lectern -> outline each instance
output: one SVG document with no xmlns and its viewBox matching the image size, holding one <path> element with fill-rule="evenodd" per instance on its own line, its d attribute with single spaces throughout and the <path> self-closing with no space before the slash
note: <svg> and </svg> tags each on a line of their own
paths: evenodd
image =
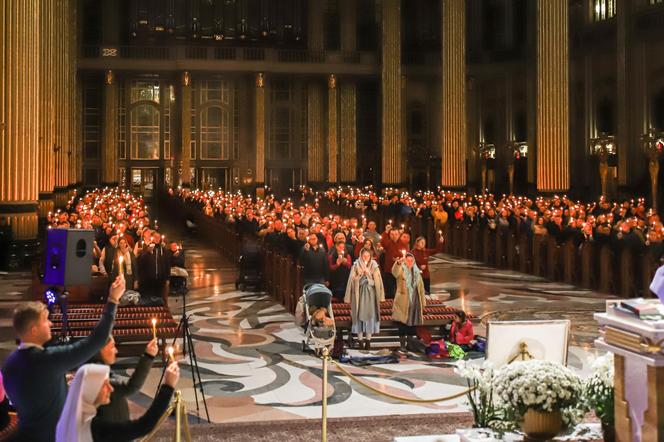
<svg viewBox="0 0 664 442">
<path fill-rule="evenodd" d="M 607 312 L 594 314 L 600 326 L 601 336 L 596 342 L 596 347 L 615 353 L 615 376 L 614 387 L 616 440 L 620 442 L 660 442 L 664 440 L 664 320 L 648 321 L 617 313 L 613 307 L 614 301 L 608 301 Z"/>
</svg>

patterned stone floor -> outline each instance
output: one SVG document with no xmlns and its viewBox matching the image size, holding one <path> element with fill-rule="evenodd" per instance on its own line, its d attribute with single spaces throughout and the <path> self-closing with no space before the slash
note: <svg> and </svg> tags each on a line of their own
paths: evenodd
<svg viewBox="0 0 664 442">
<path fill-rule="evenodd" d="M 228 423 L 316 418 L 321 416 L 321 362 L 301 351 L 303 333 L 293 323 L 293 318 L 278 304 L 262 293 L 243 293 L 235 290 L 234 283 L 236 273 L 232 265 L 221 258 L 219 253 L 197 239 L 183 238 L 187 256 L 191 290 L 185 298 L 211 422 Z M 483 324 L 490 319 L 549 319 L 570 318 L 573 324 L 569 358 L 569 365 L 583 373 L 597 353 L 592 344 L 598 333 L 591 314 L 604 310 L 605 295 L 513 272 L 499 271 L 474 263 L 439 254 L 431 261 L 432 289 L 450 292 L 449 304 L 466 310 L 480 317 Z M 432 398 L 452 394 L 464 389 L 464 381 L 455 375 L 450 365 L 413 358 L 397 364 L 378 365 L 366 368 L 353 367 L 349 370 L 380 390 L 412 398 Z M 332 368 L 329 379 L 329 417 L 404 415 L 467 412 L 468 408 L 463 399 L 428 405 L 404 404 L 370 392 Z M 3 359 L 15 346 L 11 330 L 11 312 L 17 301 L 24 299 L 29 283 L 29 273 L 0 274 L 0 352 Z M 134 398 L 133 410 L 137 412 L 148 404 L 156 389 L 161 368 L 154 368 L 141 393 Z M 183 359 L 181 387 L 191 417 L 197 413 L 188 361 Z M 182 311 L 182 297 L 171 297 L 170 306 L 176 316 Z M 121 373 L 130 374 L 131 368 L 121 368 Z M 123 360 L 124 367 L 130 366 L 132 360 Z M 200 400 L 200 416 L 206 416 Z M 170 238 L 177 237 L 177 232 L 168 232 Z M 481 324 L 476 331 L 483 333 Z"/>
</svg>

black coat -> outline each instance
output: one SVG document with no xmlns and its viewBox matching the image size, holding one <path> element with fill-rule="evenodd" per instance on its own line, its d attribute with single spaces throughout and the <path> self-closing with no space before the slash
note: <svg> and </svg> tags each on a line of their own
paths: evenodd
<svg viewBox="0 0 664 442">
<path fill-rule="evenodd" d="M 168 408 L 174 390 L 170 386 L 162 385 L 153 402 L 144 415 L 135 420 L 127 420 L 120 422 L 112 422 L 97 416 L 91 421 L 91 430 L 94 442 L 120 442 L 131 441 L 148 435 L 155 427 Z"/>
<path fill-rule="evenodd" d="M 165 281 L 169 279 L 170 275 L 170 252 L 163 247 L 163 245 L 158 245 L 153 248 L 148 247 L 141 253 L 137 259 L 138 265 L 138 273 L 139 281 Z"/>
<path fill-rule="evenodd" d="M 131 377 L 127 380 L 122 380 L 115 376 L 111 373 L 110 381 L 114 390 L 111 395 L 111 400 L 109 404 L 99 407 L 96 417 L 111 422 L 124 422 L 130 419 L 127 397 L 139 392 L 147 378 L 155 358 L 145 353 L 140 359 L 137 366 Z"/>
<path fill-rule="evenodd" d="M 303 249 L 299 258 L 300 264 L 303 268 L 302 273 L 302 280 L 304 284 L 311 283 L 321 283 L 329 280 L 329 269 L 327 257 L 327 254 L 323 248 L 319 246 L 315 251 L 312 249 L 307 250 Z"/>
</svg>

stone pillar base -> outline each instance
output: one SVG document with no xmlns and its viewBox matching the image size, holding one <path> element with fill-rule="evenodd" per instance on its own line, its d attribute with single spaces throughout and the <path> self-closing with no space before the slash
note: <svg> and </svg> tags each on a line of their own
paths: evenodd
<svg viewBox="0 0 664 442">
<path fill-rule="evenodd" d="M 49 213 L 54 211 L 55 204 L 54 197 L 53 193 L 40 193 L 39 197 L 38 206 L 38 214 L 39 218 L 46 218 Z"/>
<path fill-rule="evenodd" d="M 70 190 L 66 187 L 54 188 L 54 196 L 55 208 L 61 209 L 65 208 L 68 202 L 69 198 L 68 194 Z"/>
<path fill-rule="evenodd" d="M 14 204 L 0 204 L 0 268 L 12 270 L 29 267 L 35 258 L 39 254 L 40 246 L 38 238 L 38 225 L 37 204 L 33 203 L 18 203 Z"/>
</svg>

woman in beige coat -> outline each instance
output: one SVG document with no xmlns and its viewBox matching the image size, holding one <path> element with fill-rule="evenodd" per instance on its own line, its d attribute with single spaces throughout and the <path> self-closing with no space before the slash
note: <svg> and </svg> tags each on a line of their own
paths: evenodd
<svg viewBox="0 0 664 442">
<path fill-rule="evenodd" d="M 357 334 L 360 348 L 369 349 L 372 335 L 380 331 L 380 302 L 385 300 L 384 290 L 379 265 L 372 258 L 372 251 L 363 247 L 359 257 L 352 266 L 345 293 L 344 302 L 350 303 L 352 324 L 351 332 Z M 366 341 L 362 341 L 366 334 Z"/>
<path fill-rule="evenodd" d="M 413 327 L 418 326 L 423 324 L 423 311 L 426 304 L 424 285 L 420 269 L 416 266 L 414 254 L 408 253 L 403 257 L 398 259 L 394 264 L 392 268 L 392 273 L 396 280 L 397 284 L 397 289 L 393 304 L 392 320 L 403 324 L 400 329 L 401 348 L 405 347 L 405 335 L 413 333 Z"/>
</svg>

